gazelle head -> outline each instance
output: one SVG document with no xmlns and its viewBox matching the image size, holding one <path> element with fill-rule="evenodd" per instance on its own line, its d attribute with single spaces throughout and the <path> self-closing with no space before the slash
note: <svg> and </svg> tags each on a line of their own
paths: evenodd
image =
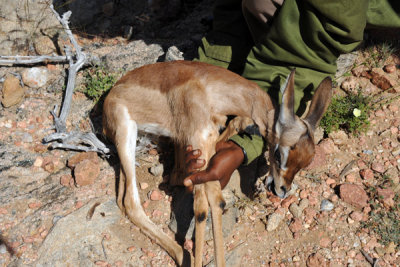
<svg viewBox="0 0 400 267">
<path fill-rule="evenodd" d="M 321 82 L 313 96 L 309 110 L 305 118 L 301 119 L 295 115 L 294 108 L 294 77 L 295 71 L 293 70 L 288 77 L 281 89 L 282 93 L 282 101 L 278 117 L 274 127 L 273 140 L 270 141 L 269 156 L 271 168 L 269 176 L 267 180 L 267 186 L 274 191 L 279 197 L 284 198 L 291 188 L 292 182 L 297 172 L 310 164 L 313 158 L 315 150 L 314 141 L 314 132 L 320 121 L 330 102 L 332 93 L 332 83 L 330 78 L 328 77 Z"/>
</svg>

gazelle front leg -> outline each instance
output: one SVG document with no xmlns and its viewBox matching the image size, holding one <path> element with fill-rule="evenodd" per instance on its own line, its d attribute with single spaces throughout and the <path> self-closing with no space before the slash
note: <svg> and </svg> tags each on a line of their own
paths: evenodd
<svg viewBox="0 0 400 267">
<path fill-rule="evenodd" d="M 213 181 L 205 183 L 205 190 L 209 205 L 211 210 L 213 231 L 214 245 L 214 257 L 216 266 L 221 267 L 225 267 L 225 260 L 224 245 L 222 231 L 222 214 L 226 204 L 222 196 L 220 181 Z"/>
</svg>

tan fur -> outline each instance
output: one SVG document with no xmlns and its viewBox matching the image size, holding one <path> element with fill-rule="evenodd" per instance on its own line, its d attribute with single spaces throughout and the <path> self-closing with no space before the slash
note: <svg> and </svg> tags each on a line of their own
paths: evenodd
<svg viewBox="0 0 400 267">
<path fill-rule="evenodd" d="M 132 163 L 134 158 L 128 150 L 129 145 L 135 146 L 131 140 L 136 124 L 140 130 L 143 125 L 151 125 L 153 132 L 170 136 L 174 140 L 180 152 L 189 143 L 195 149 L 202 149 L 202 156 L 207 162 L 215 152 L 215 145 L 219 137 L 219 128 L 225 126 L 227 115 L 233 115 L 245 118 L 251 118 L 258 126 L 264 138 L 272 125 L 273 113 L 273 106 L 269 96 L 255 84 L 225 69 L 202 63 L 194 62 L 177 61 L 150 65 L 131 71 L 118 81 L 105 100 L 104 105 L 103 120 L 104 132 L 116 145 L 121 162 L 121 171 L 119 187 L 118 204 L 122 211 L 126 212 L 131 221 L 140 227 L 146 235 L 157 241 L 176 261 L 180 265 L 188 262 L 187 255 L 184 259 L 184 251 L 175 241 L 168 237 L 159 229 L 155 227 L 145 215 L 140 204 L 135 202 L 135 175 Z M 202 266 L 202 261 L 206 218 L 210 207 L 212 216 L 214 237 L 215 255 L 217 266 L 225 266 L 222 232 L 222 208 L 224 204 L 219 181 L 194 186 L 194 208 L 196 223 L 195 266 Z M 173 180 L 174 184 L 181 184 L 185 174 L 179 171 Z M 177 168 L 183 168 L 178 163 Z"/>
</svg>

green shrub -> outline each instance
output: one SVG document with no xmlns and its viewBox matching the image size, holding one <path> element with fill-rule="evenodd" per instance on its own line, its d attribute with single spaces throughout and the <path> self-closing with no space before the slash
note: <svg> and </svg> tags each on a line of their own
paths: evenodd
<svg viewBox="0 0 400 267">
<path fill-rule="evenodd" d="M 96 67 L 90 69 L 86 71 L 84 75 L 85 79 L 85 83 L 86 85 L 83 90 L 86 95 L 91 99 L 93 99 L 96 103 L 100 98 L 101 96 L 110 90 L 117 80 L 118 73 L 111 73 L 107 71 L 102 67 Z"/>
<path fill-rule="evenodd" d="M 369 113 L 372 109 L 371 100 L 369 96 L 363 96 L 359 91 L 358 94 L 351 94 L 344 96 L 339 96 L 333 97 L 332 101 L 326 113 L 322 119 L 320 124 L 324 131 L 328 134 L 333 131 L 340 129 L 342 129 L 349 133 L 351 133 L 354 135 L 358 135 L 359 133 L 367 130 L 369 125 Z"/>
</svg>

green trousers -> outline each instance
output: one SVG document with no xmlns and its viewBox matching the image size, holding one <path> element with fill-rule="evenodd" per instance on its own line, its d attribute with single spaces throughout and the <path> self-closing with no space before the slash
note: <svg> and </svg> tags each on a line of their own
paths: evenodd
<svg viewBox="0 0 400 267">
<path fill-rule="evenodd" d="M 242 0 L 217 0 L 214 9 L 214 19 L 213 30 L 203 39 L 200 47 L 198 60 L 227 68 L 258 84 L 262 88 L 278 103 L 281 96 L 279 88 L 286 78 L 292 68 L 296 68 L 295 85 L 295 107 L 298 114 L 302 114 L 316 87 L 327 76 L 334 76 L 337 68 L 336 61 L 340 54 L 351 52 L 361 44 L 365 27 L 400 27 L 400 0 L 357 0 L 353 1 L 343 0 L 285 0 L 272 19 L 266 23 L 262 23 L 247 12 L 242 12 Z M 246 152 L 249 163 L 263 152 L 263 141 L 260 136 L 232 136 L 232 140 L 239 144 Z"/>
</svg>

